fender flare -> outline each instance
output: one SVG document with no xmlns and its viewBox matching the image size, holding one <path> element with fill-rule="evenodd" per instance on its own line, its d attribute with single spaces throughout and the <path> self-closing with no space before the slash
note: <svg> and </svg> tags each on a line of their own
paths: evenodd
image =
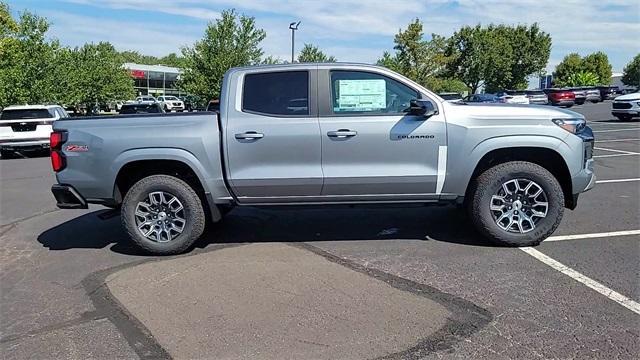
<svg viewBox="0 0 640 360">
<path fill-rule="evenodd" d="M 445 192 L 452 193 L 465 194 L 473 175 L 483 158 L 492 151 L 513 148 L 539 148 L 549 150 L 558 154 L 563 160 L 571 175 L 580 169 L 572 169 L 570 163 L 566 160 L 571 158 L 572 151 L 568 144 L 563 139 L 546 135 L 506 135 L 484 139 L 478 143 L 466 153 L 459 153 L 455 159 L 450 159 L 454 162 L 472 164 L 472 166 L 467 166 L 459 167 L 458 171 L 447 174 L 447 183 L 445 183 Z"/>
<path fill-rule="evenodd" d="M 153 160 L 172 160 L 181 162 L 188 166 L 196 175 L 203 189 L 207 204 L 211 215 L 211 219 L 215 222 L 219 221 L 222 217 L 221 213 L 214 201 L 207 178 L 205 177 L 206 171 L 198 159 L 191 153 L 183 149 L 177 148 L 155 148 L 140 148 L 127 150 L 119 154 L 112 163 L 109 173 L 113 175 L 110 181 L 114 186 L 114 199 L 117 190 L 116 185 L 117 176 L 125 165 L 136 161 Z"/>
</svg>

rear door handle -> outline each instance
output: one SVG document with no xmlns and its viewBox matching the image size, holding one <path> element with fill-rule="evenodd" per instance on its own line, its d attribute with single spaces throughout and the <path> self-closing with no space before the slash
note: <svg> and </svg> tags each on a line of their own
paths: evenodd
<svg viewBox="0 0 640 360">
<path fill-rule="evenodd" d="M 357 135 L 357 131 L 353 131 L 348 129 L 340 129 L 336 131 L 331 131 L 327 132 L 327 136 L 332 137 L 341 138 L 352 137 Z"/>
<path fill-rule="evenodd" d="M 235 138 L 238 139 L 242 140 L 253 139 L 259 139 L 264 137 L 264 134 L 255 132 L 256 131 L 246 131 L 248 132 L 235 134 Z"/>
</svg>

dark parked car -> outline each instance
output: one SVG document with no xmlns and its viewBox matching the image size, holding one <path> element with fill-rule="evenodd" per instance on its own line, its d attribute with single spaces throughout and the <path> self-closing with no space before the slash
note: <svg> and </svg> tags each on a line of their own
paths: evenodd
<svg viewBox="0 0 640 360">
<path fill-rule="evenodd" d="M 217 99 L 214 99 L 210 100 L 206 108 L 206 111 L 219 111 L 220 109 L 220 101 Z"/>
<path fill-rule="evenodd" d="M 464 98 L 464 102 L 471 103 L 494 103 L 498 102 L 497 97 L 493 94 L 474 94 L 468 96 Z"/>
<path fill-rule="evenodd" d="M 458 102 L 462 101 L 462 95 L 458 93 L 454 92 L 444 92 L 442 93 L 438 93 L 438 97 L 439 96 L 443 99 L 450 102 Z"/>
<path fill-rule="evenodd" d="M 133 114 L 154 113 L 164 113 L 164 111 L 159 103 L 153 103 L 149 104 L 145 103 L 135 103 L 131 104 L 123 104 L 120 110 L 119 114 Z"/>
<path fill-rule="evenodd" d="M 526 90 L 525 94 L 529 99 L 529 103 L 532 104 L 543 105 L 547 105 L 549 102 L 547 95 L 541 90 Z"/>
<path fill-rule="evenodd" d="M 203 102 L 199 97 L 191 95 L 186 95 L 184 96 L 180 96 L 179 98 L 184 102 L 185 106 L 185 111 L 191 112 L 192 111 L 201 111 L 205 110 L 205 108 L 203 104 Z"/>
<path fill-rule="evenodd" d="M 596 88 L 600 91 L 601 100 L 602 98 L 603 102 L 605 100 L 609 100 L 615 98 L 619 93 L 620 92 L 618 87 L 616 86 L 600 86 Z"/>
<path fill-rule="evenodd" d="M 551 104 L 555 106 L 559 106 L 570 107 L 574 105 L 575 101 L 575 95 L 573 91 L 569 89 L 548 88 L 543 90 L 547 95 L 548 99 Z"/>
</svg>

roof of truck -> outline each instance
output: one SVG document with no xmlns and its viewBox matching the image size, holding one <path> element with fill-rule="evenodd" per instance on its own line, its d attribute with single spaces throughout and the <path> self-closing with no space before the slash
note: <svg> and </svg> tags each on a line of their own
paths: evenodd
<svg viewBox="0 0 640 360">
<path fill-rule="evenodd" d="M 361 67 L 376 68 L 380 68 L 387 69 L 381 66 L 363 63 L 347 62 L 321 62 L 317 63 L 296 63 L 274 64 L 255 65 L 249 66 L 235 67 L 230 70 L 238 70 L 258 69 L 263 69 L 296 68 L 303 68 L 326 67 L 341 67 L 346 66 Z"/>
<path fill-rule="evenodd" d="M 11 105 L 4 108 L 4 110 L 15 110 L 34 109 L 49 109 L 57 107 L 61 107 L 58 105 L 30 105 L 26 104 L 28 105 Z"/>
</svg>

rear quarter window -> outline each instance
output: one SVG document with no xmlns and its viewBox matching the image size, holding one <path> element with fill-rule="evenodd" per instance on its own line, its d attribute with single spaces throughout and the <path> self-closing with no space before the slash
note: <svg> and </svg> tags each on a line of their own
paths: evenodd
<svg viewBox="0 0 640 360">
<path fill-rule="evenodd" d="M 274 72 L 246 74 L 244 78 L 242 100 L 242 110 L 245 112 L 281 116 L 302 116 L 309 115 L 309 107 L 308 103 L 309 89 L 309 75 L 308 71 L 287 71 L 285 72 Z"/>
</svg>

